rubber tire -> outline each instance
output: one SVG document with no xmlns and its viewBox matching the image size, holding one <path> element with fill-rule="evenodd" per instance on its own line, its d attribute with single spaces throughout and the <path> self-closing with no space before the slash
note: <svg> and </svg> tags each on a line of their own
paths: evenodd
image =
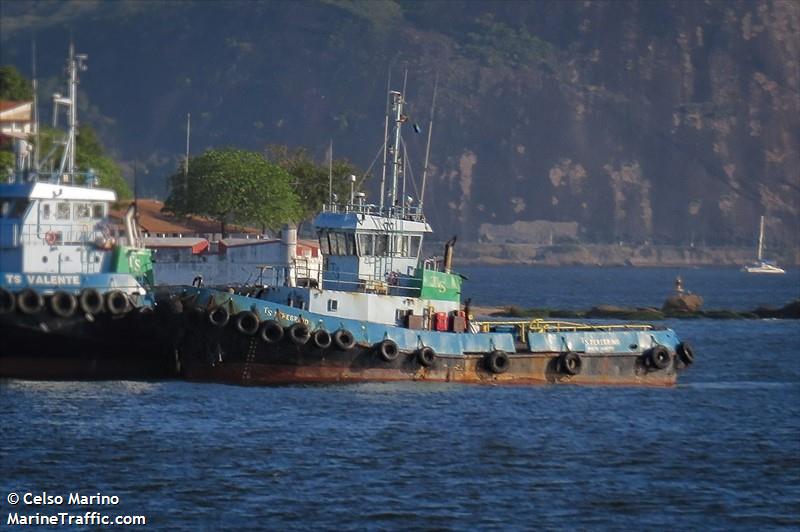
<svg viewBox="0 0 800 532">
<path fill-rule="evenodd" d="M 488 354 L 486 358 L 486 363 L 488 368 L 492 373 L 499 374 L 505 373 L 510 368 L 510 359 L 507 353 L 499 350 L 495 350 Z"/>
<path fill-rule="evenodd" d="M 127 295 L 118 290 L 113 290 L 106 293 L 105 298 L 106 307 L 109 313 L 116 316 L 125 314 L 130 310 L 131 306 Z"/>
<path fill-rule="evenodd" d="M 433 366 L 435 362 L 436 354 L 434 350 L 430 346 L 426 346 L 416 351 L 416 356 L 421 366 L 425 367 L 429 367 Z"/>
<path fill-rule="evenodd" d="M 684 341 L 678 344 L 676 348 L 676 351 L 681 361 L 687 366 L 688 366 L 694 363 L 695 357 L 694 351 L 690 344 Z"/>
<path fill-rule="evenodd" d="M 332 338 L 330 334 L 326 330 L 322 329 L 316 329 L 312 334 L 312 341 L 317 348 L 321 349 L 325 349 L 329 348 L 332 344 Z"/>
<path fill-rule="evenodd" d="M 218 306 L 211 310 L 208 314 L 208 320 L 211 325 L 215 327 L 225 327 L 228 323 L 230 319 L 230 314 L 227 309 L 222 306 Z"/>
<path fill-rule="evenodd" d="M 338 329 L 333 335 L 333 341 L 336 346 L 339 350 L 346 351 L 350 351 L 355 347 L 356 343 L 355 337 L 352 333 L 345 329 Z"/>
<path fill-rule="evenodd" d="M 235 321 L 235 325 L 238 332 L 246 336 L 253 336 L 258 332 L 260 324 L 259 316 L 255 312 L 249 311 L 242 311 L 236 315 Z"/>
<path fill-rule="evenodd" d="M 101 294 L 95 288 L 87 288 L 82 290 L 78 298 L 80 310 L 84 313 L 93 315 L 103 312 L 104 304 Z"/>
<path fill-rule="evenodd" d="M 0 287 L 0 315 L 8 314 L 14 311 L 16 307 L 16 300 L 14 294 Z"/>
<path fill-rule="evenodd" d="M 386 339 L 381 342 L 377 344 L 376 348 L 379 355 L 383 360 L 387 362 L 391 362 L 397 359 L 399 355 L 399 348 L 397 343 L 390 339 Z"/>
<path fill-rule="evenodd" d="M 43 297 L 37 292 L 29 288 L 26 288 L 17 294 L 17 307 L 23 314 L 34 314 L 40 311 L 44 305 Z"/>
<path fill-rule="evenodd" d="M 283 327 L 275 320 L 266 320 L 261 324 L 260 331 L 260 336 L 261 340 L 268 344 L 277 344 L 283 339 L 284 333 Z"/>
<path fill-rule="evenodd" d="M 50 309 L 55 316 L 63 318 L 69 318 L 74 314 L 78 307 L 78 303 L 77 299 L 73 294 L 62 291 L 56 291 L 50 298 Z"/>
<path fill-rule="evenodd" d="M 668 367 L 671 361 L 671 355 L 669 351 L 665 346 L 657 345 L 649 350 L 647 360 L 654 369 L 662 370 Z"/>
<path fill-rule="evenodd" d="M 290 340 L 295 344 L 299 346 L 305 345 L 309 341 L 311 334 L 308 327 L 303 323 L 298 322 L 291 325 L 287 330 L 288 335 Z"/>
<path fill-rule="evenodd" d="M 559 359 L 559 367 L 562 373 L 572 376 L 580 374 L 582 369 L 582 360 L 579 354 L 574 352 L 568 352 L 561 355 Z"/>
</svg>

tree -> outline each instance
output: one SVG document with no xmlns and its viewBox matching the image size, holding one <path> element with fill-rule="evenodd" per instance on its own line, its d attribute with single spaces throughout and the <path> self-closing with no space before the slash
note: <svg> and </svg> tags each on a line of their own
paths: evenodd
<svg viewBox="0 0 800 532">
<path fill-rule="evenodd" d="M 182 167 L 169 178 L 170 192 L 163 210 L 182 216 L 191 214 L 209 217 L 220 223 L 222 235 L 226 233 L 228 223 L 256 225 L 263 228 L 278 228 L 282 223 L 298 220 L 302 213 L 300 201 L 292 186 L 292 179 L 283 168 L 269 162 L 259 153 L 230 148 L 208 150 L 204 154 L 190 159 L 188 175 L 184 176 Z"/>
<path fill-rule="evenodd" d="M 131 199 L 133 195 L 130 187 L 123 177 L 119 165 L 111 158 L 105 155 L 103 148 L 93 129 L 87 125 L 81 125 L 76 140 L 76 162 L 80 171 L 85 172 L 91 170 L 99 179 L 99 187 L 109 188 L 115 191 L 119 200 Z"/>
<path fill-rule="evenodd" d="M 5 65 L 0 68 L 0 99 L 5 100 L 18 101 L 33 100 L 33 93 L 31 83 L 24 77 L 23 77 L 15 67 L 10 65 Z"/>
<path fill-rule="evenodd" d="M 291 149 L 286 146 L 276 145 L 267 146 L 267 158 L 285 169 L 293 177 L 293 186 L 300 198 L 302 206 L 302 219 L 311 218 L 321 210 L 323 204 L 328 202 L 329 184 L 329 166 L 327 160 L 319 164 L 315 162 L 305 148 L 299 148 Z M 332 190 L 341 199 L 349 198 L 351 182 L 349 176 L 353 175 L 360 176 L 360 171 L 347 160 L 341 159 L 332 161 Z M 357 186 L 356 191 L 361 189 Z"/>
<path fill-rule="evenodd" d="M 111 189 L 115 191 L 119 200 L 127 200 L 132 198 L 131 188 L 122 176 L 121 168 L 113 159 L 105 155 L 103 148 L 94 130 L 89 125 L 81 125 L 76 138 L 76 160 L 77 170 L 83 172 L 92 171 L 98 178 L 100 187 Z M 39 137 L 39 155 L 48 160 L 40 160 L 41 168 L 57 168 L 63 153 L 63 147 L 59 145 L 65 135 L 63 131 L 47 127 L 41 127 Z"/>
</svg>

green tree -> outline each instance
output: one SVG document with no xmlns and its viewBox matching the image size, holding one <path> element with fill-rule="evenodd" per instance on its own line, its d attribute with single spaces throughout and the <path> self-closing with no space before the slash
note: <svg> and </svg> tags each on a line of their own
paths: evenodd
<svg viewBox="0 0 800 532">
<path fill-rule="evenodd" d="M 228 224 L 256 225 L 263 228 L 276 228 L 287 221 L 296 221 L 300 218 L 302 211 L 299 199 L 292 186 L 292 178 L 283 168 L 268 161 L 259 153 L 230 148 L 209 150 L 197 157 L 192 157 L 189 162 L 189 173 L 184 177 L 182 166 L 169 179 L 170 193 L 166 201 L 164 210 L 182 216 L 191 214 L 209 217 L 219 222 L 224 236 Z"/>
<path fill-rule="evenodd" d="M 119 200 L 126 200 L 131 199 L 133 195 L 130 187 L 123 177 L 119 165 L 111 158 L 105 155 L 103 148 L 94 130 L 87 125 L 81 125 L 76 140 L 76 163 L 80 171 L 85 172 L 91 170 L 99 179 L 99 187 L 109 188 L 115 191 Z"/>
<path fill-rule="evenodd" d="M 94 130 L 89 125 L 81 125 L 76 138 L 76 160 L 77 170 L 83 172 L 92 171 L 98 178 L 100 187 L 114 190 L 119 200 L 127 200 L 132 198 L 132 192 L 130 187 L 123 177 L 119 165 L 111 158 L 104 154 L 104 150 Z M 63 131 L 47 127 L 41 127 L 39 136 L 40 164 L 42 169 L 56 169 L 60 163 L 64 148 L 59 144 L 63 141 L 65 135 Z"/>
<path fill-rule="evenodd" d="M 308 219 L 317 214 L 329 199 L 329 165 L 327 160 L 321 163 L 316 163 L 305 148 L 290 149 L 289 147 L 280 145 L 272 145 L 267 147 L 267 158 L 285 169 L 293 178 L 293 187 L 300 199 L 302 207 L 302 219 Z M 360 172 L 355 166 L 345 159 L 338 159 L 331 162 L 332 190 L 341 200 L 349 199 L 351 182 L 349 176 L 353 175 L 360 176 Z M 358 182 L 355 191 L 361 190 Z"/>
<path fill-rule="evenodd" d="M 24 77 L 23 77 L 15 67 L 10 65 L 5 65 L 0 67 L 0 99 L 5 100 L 18 101 L 33 100 L 33 93 L 31 83 Z"/>
</svg>

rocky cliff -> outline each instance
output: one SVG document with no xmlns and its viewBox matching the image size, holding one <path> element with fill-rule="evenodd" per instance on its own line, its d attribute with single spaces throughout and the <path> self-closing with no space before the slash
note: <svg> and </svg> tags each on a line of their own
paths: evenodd
<svg viewBox="0 0 800 532">
<path fill-rule="evenodd" d="M 792 1 L 670 2 L 415 2 L 394 1 L 342 2 L 263 2 L 2 3 L 2 60 L 27 70 L 32 31 L 38 39 L 40 72 L 57 75 L 71 28 L 79 49 L 91 55 L 82 88 L 92 97 L 87 116 L 107 135 L 122 159 L 146 161 L 150 169 L 141 186 L 147 193 L 163 192 L 163 177 L 173 169 L 183 148 L 185 113 L 192 112 L 193 152 L 220 143 L 260 149 L 271 143 L 310 146 L 321 158 L 331 137 L 336 152 L 367 168 L 380 147 L 388 70 L 397 89 L 407 68 L 410 119 L 426 128 L 434 80 L 438 72 L 440 91 L 433 138 L 432 171 L 426 197 L 427 213 L 441 236 L 457 233 L 465 239 L 477 239 L 481 224 L 500 226 L 519 221 L 576 222 L 580 241 L 706 245 L 755 243 L 759 215 L 767 215 L 767 245 L 776 254 L 793 254 L 800 243 L 800 3 Z M 420 179 L 425 137 L 408 132 L 407 141 L 417 184 Z"/>
</svg>

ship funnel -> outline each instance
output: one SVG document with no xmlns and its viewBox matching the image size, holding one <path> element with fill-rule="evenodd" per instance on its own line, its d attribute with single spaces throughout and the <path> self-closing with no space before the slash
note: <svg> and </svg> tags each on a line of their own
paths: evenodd
<svg viewBox="0 0 800 532">
<path fill-rule="evenodd" d="M 450 273 L 452 267 L 453 249 L 457 239 L 457 236 L 453 236 L 445 245 L 444 254 L 444 270 L 446 273 Z"/>
<path fill-rule="evenodd" d="M 284 278 L 286 286 L 293 286 L 292 268 L 296 254 L 297 242 L 297 227 L 293 224 L 289 223 L 284 225 L 281 231 L 281 245 L 282 247 L 285 266 Z"/>
</svg>

